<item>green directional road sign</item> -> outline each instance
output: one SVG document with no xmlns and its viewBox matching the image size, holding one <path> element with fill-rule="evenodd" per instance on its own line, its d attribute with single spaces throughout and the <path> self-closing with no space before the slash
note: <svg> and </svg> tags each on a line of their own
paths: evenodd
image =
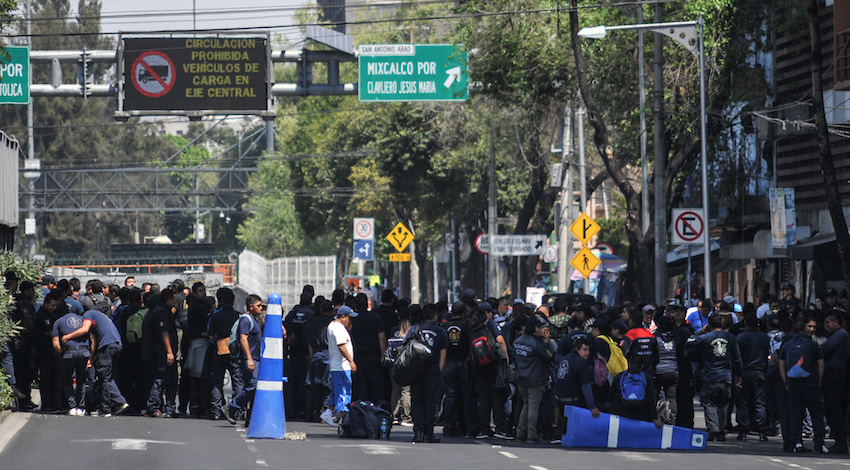
<svg viewBox="0 0 850 470">
<path fill-rule="evenodd" d="M 358 93 L 360 101 L 372 102 L 379 101 L 465 101 L 468 96 L 467 51 L 460 45 L 436 45 L 391 44 L 387 45 L 360 45 L 358 49 L 359 61 L 359 78 Z"/>
<path fill-rule="evenodd" d="M 0 104 L 28 104 L 30 100 L 30 85 L 31 81 L 29 57 L 29 48 L 25 46 L 6 46 L 6 54 L 0 54 Z"/>
</svg>

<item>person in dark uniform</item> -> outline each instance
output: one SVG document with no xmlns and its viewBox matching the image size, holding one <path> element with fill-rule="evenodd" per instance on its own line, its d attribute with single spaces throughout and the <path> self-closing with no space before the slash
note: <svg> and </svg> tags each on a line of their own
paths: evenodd
<svg viewBox="0 0 850 470">
<path fill-rule="evenodd" d="M 781 297 L 779 301 L 780 308 L 783 308 L 790 311 L 795 312 L 800 310 L 802 302 L 799 298 L 795 297 L 795 286 L 791 283 L 786 283 L 781 286 Z"/>
<path fill-rule="evenodd" d="M 350 333 L 357 359 L 357 373 L 353 375 L 353 399 L 370 401 L 375 404 L 390 400 L 386 393 L 390 388 L 388 371 L 384 366 L 387 344 L 384 326 L 379 316 L 372 311 L 368 311 L 368 301 L 365 294 L 360 293 L 355 296 L 353 310 L 359 314 L 351 319 L 352 326 Z"/>
<path fill-rule="evenodd" d="M 599 418 L 600 412 L 593 396 L 591 386 L 593 379 L 591 370 L 587 362 L 590 352 L 588 338 L 582 337 L 575 339 L 572 344 L 574 350 L 564 356 L 556 356 L 558 367 L 554 379 L 555 402 L 558 407 L 558 434 L 563 435 L 566 431 L 566 419 L 564 415 L 564 406 L 568 405 L 586 408 L 590 410 L 594 418 Z"/>
<path fill-rule="evenodd" d="M 31 385 L 36 376 L 34 345 L 35 327 L 35 285 L 29 281 L 23 281 L 19 287 L 19 293 L 14 295 L 15 303 L 11 317 L 21 328 L 21 332 L 13 341 L 12 353 L 17 386 L 15 392 L 19 399 L 19 409 L 23 411 L 30 411 L 36 407 L 31 399 Z"/>
<path fill-rule="evenodd" d="M 64 409 L 61 376 L 59 369 L 59 361 L 54 351 L 52 339 L 54 325 L 57 320 L 69 312 L 64 301 L 65 294 L 61 290 L 53 289 L 44 299 L 44 303 L 36 313 L 35 334 L 34 342 L 36 359 L 39 372 L 39 389 L 41 400 L 41 411 L 47 413 L 54 412 Z"/>
<path fill-rule="evenodd" d="M 320 314 L 316 316 L 305 326 L 305 338 L 311 358 L 306 381 L 308 389 L 307 393 L 306 414 L 307 421 L 314 422 L 319 420 L 322 404 L 329 395 L 331 388 L 328 371 L 329 355 L 326 329 L 333 320 L 334 316 L 332 301 L 324 300 L 319 306 Z"/>
<path fill-rule="evenodd" d="M 211 406 L 211 384 L 209 370 L 209 365 L 205 359 L 209 353 L 210 345 L 207 330 L 210 314 L 210 305 L 207 301 L 206 294 L 206 289 L 203 283 L 196 282 L 192 285 L 190 295 L 186 296 L 186 327 L 183 332 L 183 343 L 188 343 L 181 379 L 181 384 L 186 383 L 188 387 L 188 410 L 191 417 L 197 418 L 208 412 Z"/>
<path fill-rule="evenodd" d="M 371 310 L 380 317 L 384 326 L 385 337 L 390 338 L 392 329 L 398 325 L 399 320 L 395 305 L 397 300 L 397 299 L 391 289 L 385 289 L 381 294 L 380 298 L 381 304 Z"/>
<path fill-rule="evenodd" d="M 148 416 L 155 417 L 173 417 L 176 410 L 176 399 L 178 384 L 176 355 L 178 351 L 177 327 L 173 312 L 174 300 L 174 293 L 168 288 L 159 293 L 159 305 L 146 315 L 143 337 L 148 343 L 149 347 L 148 362 L 149 372 L 152 379 L 147 404 Z"/>
<path fill-rule="evenodd" d="M 549 323 L 535 315 L 529 315 L 527 319 L 523 332 L 514 342 L 516 373 L 516 384 L 521 402 L 521 409 L 518 416 L 516 438 L 520 441 L 526 440 L 530 443 L 539 443 L 543 441 L 538 434 L 538 423 L 539 411 L 543 396 L 549 380 L 549 364 L 553 361 L 554 355 L 542 338 L 544 329 Z"/>
<path fill-rule="evenodd" d="M 796 453 L 804 453 L 812 451 L 803 447 L 802 434 L 802 422 L 808 409 L 812 422 L 814 451 L 824 454 L 831 453 L 824 443 L 825 436 L 824 413 L 821 390 L 821 386 L 825 369 L 824 357 L 821 349 L 811 337 L 816 330 L 816 321 L 812 318 L 805 318 L 801 315 L 794 323 L 794 336 L 783 344 L 779 352 L 780 359 L 779 366 L 780 377 L 787 387 L 789 413 L 790 417 L 789 430 L 790 441 L 793 446 L 790 451 Z"/>
<path fill-rule="evenodd" d="M 676 425 L 681 427 L 694 428 L 694 405 L 695 389 L 692 362 L 690 357 L 686 354 L 680 354 L 678 358 L 678 380 L 676 398 L 677 404 Z M 686 310 L 680 303 L 679 299 L 671 299 L 666 307 L 665 314 L 672 319 L 675 327 L 674 331 L 678 337 L 681 345 L 685 343 L 695 332 L 686 320 Z"/>
<path fill-rule="evenodd" d="M 450 319 L 442 325 L 446 330 L 448 339 L 446 363 L 443 373 L 443 384 L 445 392 L 443 426 L 443 436 L 450 437 L 456 435 L 465 435 L 473 438 L 477 429 L 476 408 L 475 397 L 469 359 L 470 350 L 469 323 L 466 317 L 469 310 L 463 302 L 455 302 L 452 306 Z M 463 424 L 465 429 L 460 428 Z"/>
<path fill-rule="evenodd" d="M 100 412 L 107 416 L 123 413 L 130 407 L 119 389 L 113 377 L 114 365 L 122 349 L 122 342 L 117 328 L 108 316 L 97 310 L 88 310 L 83 316 L 83 324 L 79 329 L 59 339 L 64 343 L 71 339 L 77 339 L 90 334 L 94 340 L 92 348 L 95 353 L 92 360 L 96 373 L 96 388 L 101 391 L 100 406 Z"/>
<path fill-rule="evenodd" d="M 764 442 L 768 440 L 766 433 L 768 426 L 764 385 L 770 344 L 770 339 L 768 335 L 758 330 L 758 321 L 754 312 L 743 319 L 747 330 L 737 336 L 736 340 L 740 349 L 743 370 L 742 375 L 742 384 L 736 395 L 737 420 L 739 428 L 738 440 L 746 440 L 747 434 L 753 427 L 750 422 L 750 413 L 754 411 L 755 424 L 759 435 L 759 440 Z"/>
<path fill-rule="evenodd" d="M 232 326 L 239 318 L 240 314 L 233 309 L 235 295 L 230 288 L 219 288 L 216 293 L 220 308 L 210 316 L 208 331 L 212 350 L 211 372 L 212 390 L 211 406 L 210 411 L 214 419 L 219 419 L 223 417 L 221 409 L 225 402 L 223 391 L 225 371 L 230 374 L 234 397 L 241 390 L 242 382 L 239 372 L 239 361 L 231 357 L 228 345 Z"/>
<path fill-rule="evenodd" d="M 448 336 L 445 330 L 437 324 L 438 312 L 435 304 L 426 304 L 423 308 L 423 320 L 408 332 L 408 338 L 417 335 L 432 349 L 431 361 L 426 370 L 419 379 L 411 384 L 411 413 L 414 425 L 414 436 L 411 442 L 421 442 L 436 443 L 440 441 L 434 434 L 433 429 L 436 409 L 440 394 L 441 375 L 446 363 L 448 340 Z"/>
<path fill-rule="evenodd" d="M 848 454 L 846 422 L 846 411 L 848 404 L 848 389 L 846 373 L 846 367 L 850 353 L 850 336 L 844 328 L 841 312 L 834 310 L 826 314 L 824 325 L 828 337 L 825 343 L 821 346 L 824 357 L 825 367 L 823 378 L 822 390 L 824 409 L 825 414 L 835 441 L 834 445 L 829 448 L 831 454 Z"/>
<path fill-rule="evenodd" d="M 223 414 L 231 424 L 236 424 L 236 419 L 242 415 L 246 416 L 246 422 L 250 420 L 249 406 L 252 406 L 258 382 L 258 375 L 260 364 L 263 333 L 262 317 L 262 301 L 258 296 L 251 294 L 246 301 L 247 312 L 239 316 L 237 329 L 239 348 L 238 358 L 243 386 L 228 404 L 224 405 L 222 409 Z"/>
<path fill-rule="evenodd" d="M 83 322 L 82 316 L 72 313 L 68 313 L 57 320 L 53 327 L 53 343 L 54 349 L 62 358 L 60 366 L 60 371 L 65 402 L 70 416 L 85 416 L 85 399 L 86 371 L 91 365 L 90 361 L 91 355 L 91 345 L 88 335 L 62 343 L 61 338 L 65 335 L 74 332 L 82 326 Z M 74 376 L 76 376 L 76 388 L 74 384 Z"/>
<path fill-rule="evenodd" d="M 288 392 L 288 398 L 285 403 L 287 417 L 294 420 L 301 420 L 305 419 L 306 397 L 304 383 L 305 383 L 309 361 L 308 357 L 309 353 L 304 331 L 306 324 L 314 317 L 312 292 L 306 290 L 300 294 L 300 303 L 289 312 L 284 319 L 284 323 L 287 333 L 289 358 L 287 371 L 288 381 L 285 387 Z"/>
</svg>

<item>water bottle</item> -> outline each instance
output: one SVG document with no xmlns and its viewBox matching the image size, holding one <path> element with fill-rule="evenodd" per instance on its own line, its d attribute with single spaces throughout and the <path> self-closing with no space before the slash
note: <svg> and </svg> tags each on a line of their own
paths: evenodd
<svg viewBox="0 0 850 470">
<path fill-rule="evenodd" d="M 383 440 L 388 440 L 389 438 L 389 422 L 387 417 L 383 417 L 381 421 L 380 428 L 380 439 Z"/>
</svg>

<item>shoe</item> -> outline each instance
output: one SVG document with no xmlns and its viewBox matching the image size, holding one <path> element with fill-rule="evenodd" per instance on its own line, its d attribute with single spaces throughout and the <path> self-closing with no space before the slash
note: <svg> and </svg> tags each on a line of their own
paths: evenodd
<svg viewBox="0 0 850 470">
<path fill-rule="evenodd" d="M 718 433 L 710 432 L 708 434 L 707 441 L 710 442 L 715 441 L 717 434 Z"/>
<path fill-rule="evenodd" d="M 442 433 L 443 437 L 451 438 L 452 437 L 457 437 L 457 434 L 453 429 L 444 427 L 443 431 Z"/>
<path fill-rule="evenodd" d="M 156 410 L 148 416 L 155 418 L 161 418 L 165 415 L 164 414 L 163 412 L 159 410 Z"/>
<path fill-rule="evenodd" d="M 796 443 L 793 447 L 791 452 L 799 454 L 803 453 L 807 453 L 811 452 L 811 449 L 805 448 L 802 443 Z"/>
<path fill-rule="evenodd" d="M 111 414 L 116 416 L 121 414 L 124 413 L 129 410 L 130 406 L 128 403 L 124 403 L 115 411 Z"/>
<path fill-rule="evenodd" d="M 562 440 L 560 439 L 552 439 L 551 441 L 550 439 L 550 444 L 556 445 L 560 445 L 562 444 Z"/>
<path fill-rule="evenodd" d="M 515 438 L 510 436 L 509 436 L 505 433 L 497 432 L 495 434 L 494 432 L 494 437 L 505 440 L 512 440 Z"/>
<path fill-rule="evenodd" d="M 540 444 L 544 441 L 540 438 L 539 438 L 528 439 L 528 443 L 534 445 Z"/>
<path fill-rule="evenodd" d="M 230 410 L 228 404 L 223 404 L 221 408 L 222 413 L 225 418 L 230 424 L 235 425 L 236 421 L 233 416 L 231 416 Z"/>
<path fill-rule="evenodd" d="M 67 413 L 70 416 L 77 416 L 77 410 L 76 408 L 72 408 L 68 410 Z"/>
<path fill-rule="evenodd" d="M 475 436 L 476 439 L 487 439 L 491 437 L 489 434 L 485 433 L 480 433 Z"/>
<path fill-rule="evenodd" d="M 424 442 L 424 432 L 420 430 L 415 430 L 414 433 L 413 437 L 411 441 L 413 443 L 420 443 Z"/>
<path fill-rule="evenodd" d="M 441 439 L 432 433 L 423 436 L 423 441 L 421 442 L 430 443 L 440 443 Z"/>
<path fill-rule="evenodd" d="M 846 446 L 842 446 L 839 444 L 835 444 L 829 448 L 830 453 L 833 454 L 848 454 L 848 447 Z"/>
<path fill-rule="evenodd" d="M 725 433 L 717 433 L 717 434 L 716 438 L 718 442 L 725 442 L 727 441 Z"/>
<path fill-rule="evenodd" d="M 401 426 L 406 427 L 412 427 L 414 426 L 412 422 L 407 421 L 403 421 L 401 424 Z"/>
<path fill-rule="evenodd" d="M 747 433 L 742 432 L 741 434 L 740 432 L 736 438 L 736 440 L 741 441 L 746 441 L 747 439 Z"/>
<path fill-rule="evenodd" d="M 815 448 L 815 452 L 816 452 L 820 454 L 830 454 L 832 453 L 829 448 L 828 448 L 823 444 Z"/>
<path fill-rule="evenodd" d="M 330 426 L 335 427 L 336 425 L 333 420 L 333 413 L 331 409 L 327 407 L 320 415 L 320 419 L 324 422 Z"/>
<path fill-rule="evenodd" d="M 768 438 L 767 434 L 763 432 L 759 433 L 759 438 L 758 438 L 760 442 L 768 442 L 769 439 Z"/>
</svg>

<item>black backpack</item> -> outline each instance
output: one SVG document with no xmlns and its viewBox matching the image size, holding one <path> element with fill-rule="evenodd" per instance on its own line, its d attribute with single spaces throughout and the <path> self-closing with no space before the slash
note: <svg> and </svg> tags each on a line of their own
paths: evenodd
<svg viewBox="0 0 850 470">
<path fill-rule="evenodd" d="M 93 294 L 88 296 L 94 305 L 95 309 L 108 316 L 112 316 L 112 305 L 106 297 L 102 294 Z"/>
<path fill-rule="evenodd" d="M 391 372 L 392 378 L 399 386 L 407 386 L 423 376 L 432 359 L 432 349 L 422 338 L 418 328 L 414 326 L 411 334 L 399 348 Z"/>
<path fill-rule="evenodd" d="M 385 409 L 375 406 L 371 402 L 358 401 L 349 404 L 349 412 L 340 424 L 338 428 L 338 437 L 370 439 L 379 439 L 381 431 L 381 422 L 386 419 L 387 433 L 388 438 L 392 422 L 392 415 Z"/>
</svg>

